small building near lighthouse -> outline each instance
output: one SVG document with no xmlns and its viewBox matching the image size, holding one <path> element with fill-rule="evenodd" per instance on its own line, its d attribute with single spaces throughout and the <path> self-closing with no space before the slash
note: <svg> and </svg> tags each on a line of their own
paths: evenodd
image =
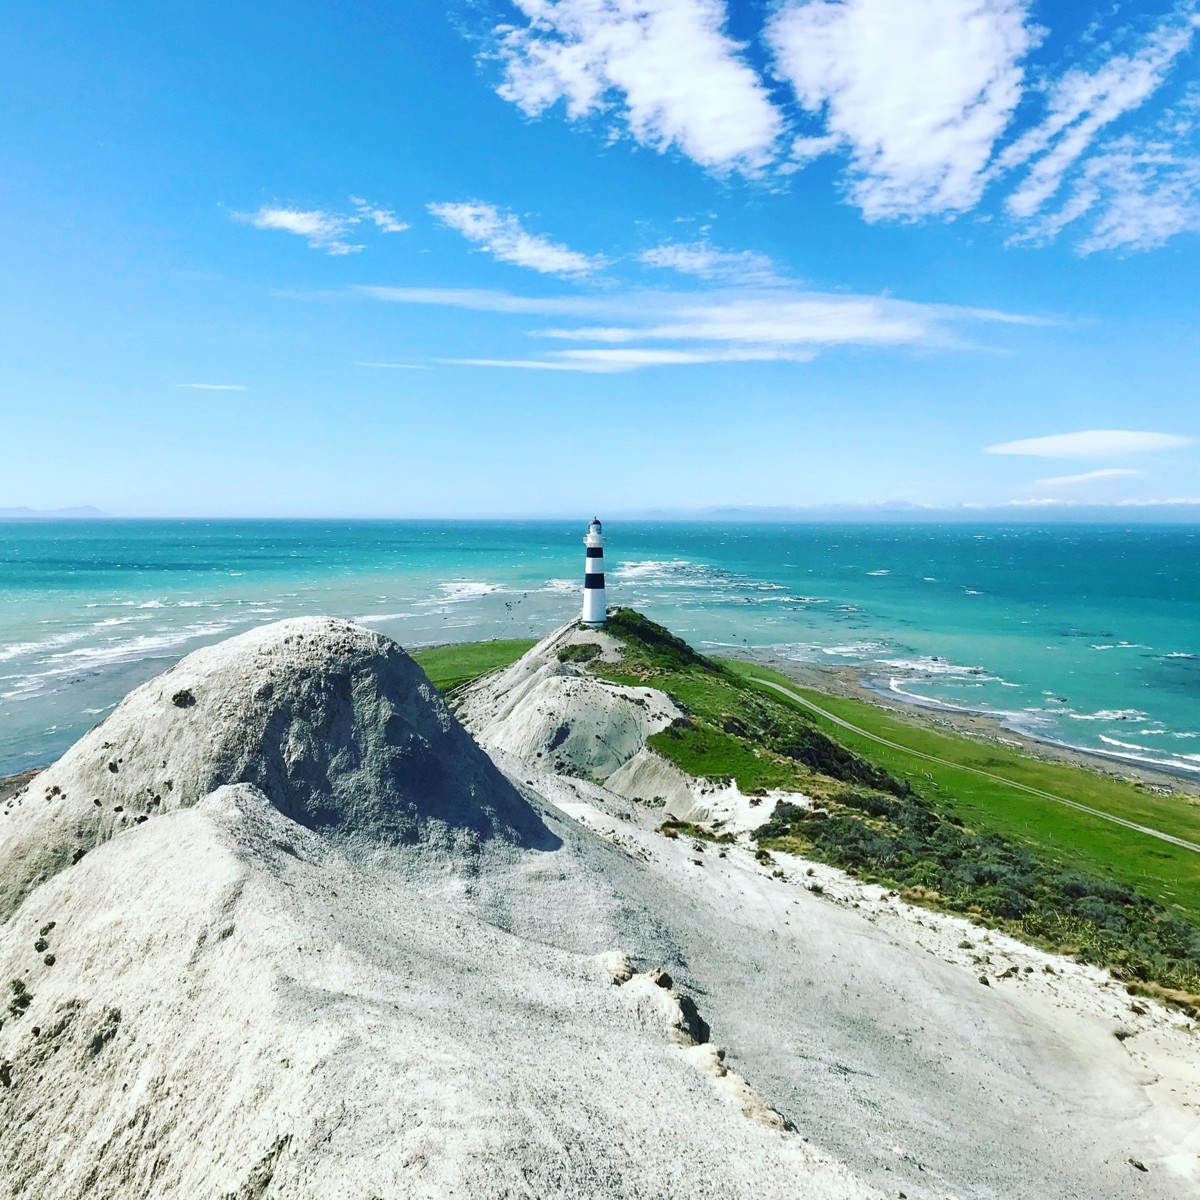
<svg viewBox="0 0 1200 1200">
<path fill-rule="evenodd" d="M 598 518 L 593 518 L 584 540 L 586 551 L 582 614 L 582 623 L 590 627 L 602 627 L 605 623 L 606 613 L 605 583 L 603 557 L 604 538 L 602 532 L 602 524 Z"/>
</svg>

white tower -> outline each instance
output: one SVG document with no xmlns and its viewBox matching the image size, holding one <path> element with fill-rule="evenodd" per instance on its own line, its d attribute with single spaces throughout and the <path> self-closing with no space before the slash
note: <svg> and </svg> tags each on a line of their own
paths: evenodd
<svg viewBox="0 0 1200 1200">
<path fill-rule="evenodd" d="M 587 534 L 583 540 L 586 548 L 586 555 L 582 618 L 583 625 L 599 628 L 605 624 L 606 612 L 603 554 L 604 539 L 600 519 L 594 518 L 589 525 Z"/>
</svg>

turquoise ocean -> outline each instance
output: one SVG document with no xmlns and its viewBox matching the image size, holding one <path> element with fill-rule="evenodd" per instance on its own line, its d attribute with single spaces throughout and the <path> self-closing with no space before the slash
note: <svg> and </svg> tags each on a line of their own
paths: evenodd
<svg viewBox="0 0 1200 1200">
<path fill-rule="evenodd" d="M 872 525 L 616 522 L 606 524 L 608 602 L 636 606 L 706 651 L 733 654 L 751 647 L 799 662 L 855 668 L 877 688 L 916 702 L 988 713 L 1019 732 L 1200 777 L 1200 530 L 1189 526 Z M 0 775 L 49 762 L 107 713 L 126 692 L 191 650 L 261 623 L 301 614 L 342 615 L 384 632 L 408 646 L 485 638 L 541 636 L 579 611 L 585 518 L 577 522 L 163 521 L 12 522 L 0 524 Z"/>
</svg>

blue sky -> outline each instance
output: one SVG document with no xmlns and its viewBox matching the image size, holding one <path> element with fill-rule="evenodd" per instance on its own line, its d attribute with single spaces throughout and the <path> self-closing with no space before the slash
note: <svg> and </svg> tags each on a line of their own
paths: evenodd
<svg viewBox="0 0 1200 1200">
<path fill-rule="evenodd" d="M 11 15 L 0 33 L 0 507 L 94 504 L 119 515 L 549 515 L 717 505 L 974 504 L 1037 508 L 1199 499 L 1200 11 L 1192 2 L 1086 5 L 1008 0 L 771 0 L 432 0 L 340 4 L 40 4 Z"/>
</svg>

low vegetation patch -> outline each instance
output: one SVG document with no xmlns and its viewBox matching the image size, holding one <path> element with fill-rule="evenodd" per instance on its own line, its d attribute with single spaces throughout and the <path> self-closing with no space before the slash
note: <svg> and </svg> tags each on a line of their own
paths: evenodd
<svg viewBox="0 0 1200 1200">
<path fill-rule="evenodd" d="M 669 820 L 662 823 L 659 827 L 659 831 L 669 838 L 676 838 L 682 836 L 710 842 L 725 844 L 734 842 L 736 838 L 732 832 L 718 833 L 704 826 L 684 821 Z"/>
<path fill-rule="evenodd" d="M 13 979 L 10 983 L 10 990 L 11 996 L 8 1006 L 8 1011 L 12 1017 L 21 1017 L 32 1003 L 33 995 L 29 992 L 25 983 L 19 979 Z"/>
<path fill-rule="evenodd" d="M 598 657 L 602 652 L 602 648 L 599 643 L 592 642 L 570 644 L 559 649 L 556 656 L 560 662 L 581 664 L 589 662 Z"/>
<path fill-rule="evenodd" d="M 760 847 L 803 854 L 841 868 L 864 880 L 898 888 L 907 900 L 973 917 L 1035 944 L 1108 969 L 1117 977 L 1134 983 L 1158 985 L 1158 994 L 1185 1004 L 1200 988 L 1200 932 L 1190 923 L 1122 883 L 1069 869 L 1000 834 L 972 832 L 952 813 L 912 791 L 900 796 L 847 790 L 814 810 L 783 802 L 755 835 Z"/>
</svg>

